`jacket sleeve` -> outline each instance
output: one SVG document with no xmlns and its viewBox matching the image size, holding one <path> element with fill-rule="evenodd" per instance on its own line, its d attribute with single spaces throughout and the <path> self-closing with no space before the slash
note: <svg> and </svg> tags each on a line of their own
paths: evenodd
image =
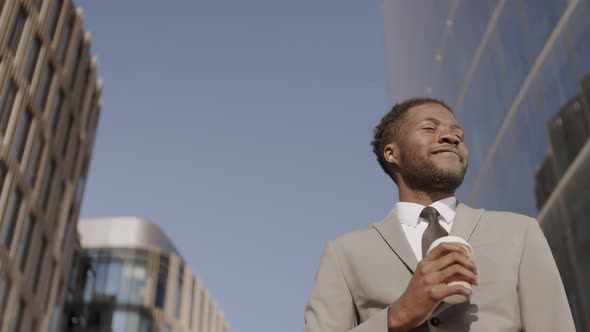
<svg viewBox="0 0 590 332">
<path fill-rule="evenodd" d="M 530 218 L 527 228 L 519 271 L 518 292 L 522 323 L 525 331 L 575 331 L 574 323 L 562 281 L 549 246 L 536 220 Z"/>
<path fill-rule="evenodd" d="M 305 309 L 305 327 L 303 332 L 387 332 L 387 308 L 379 312 L 375 315 L 367 320 L 359 324 L 358 319 L 358 315 L 353 298 L 339 265 L 336 249 L 331 241 L 328 241 L 320 260 L 319 267 L 317 272 L 314 286 Z"/>
</svg>

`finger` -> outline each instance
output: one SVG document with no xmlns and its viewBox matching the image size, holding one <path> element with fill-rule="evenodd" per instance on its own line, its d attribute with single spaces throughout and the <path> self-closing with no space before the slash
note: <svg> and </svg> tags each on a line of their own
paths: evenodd
<svg viewBox="0 0 590 332">
<path fill-rule="evenodd" d="M 471 256 L 469 250 L 464 246 L 458 243 L 454 243 L 446 242 L 447 243 L 442 243 L 438 245 L 428 253 L 424 259 L 429 260 L 435 260 L 447 254 L 453 252 L 457 252 L 467 257 Z"/>
<path fill-rule="evenodd" d="M 446 268 L 440 272 L 438 276 L 439 280 L 438 281 L 442 283 L 447 283 L 453 281 L 459 281 L 459 280 L 467 282 L 473 285 L 478 285 L 479 281 L 477 278 L 476 274 L 460 265 L 453 265 Z"/>
<path fill-rule="evenodd" d="M 429 289 L 428 293 L 430 297 L 433 301 L 441 301 L 448 296 L 453 295 L 462 295 L 468 298 L 471 296 L 472 292 L 471 290 L 459 284 L 448 285 L 444 284 L 440 284 L 435 286 L 434 286 Z"/>
<path fill-rule="evenodd" d="M 432 262 L 432 264 L 428 264 L 428 268 L 436 271 L 440 271 L 448 267 L 456 264 L 460 265 L 476 274 L 478 274 L 477 266 L 476 266 L 474 261 L 457 252 L 451 252 L 447 254 Z"/>
</svg>

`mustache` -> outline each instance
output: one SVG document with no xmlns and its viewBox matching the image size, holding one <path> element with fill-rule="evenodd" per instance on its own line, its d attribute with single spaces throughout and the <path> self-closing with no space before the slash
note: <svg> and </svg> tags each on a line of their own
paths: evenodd
<svg viewBox="0 0 590 332">
<path fill-rule="evenodd" d="M 454 146 L 450 145 L 445 145 L 433 149 L 429 152 L 432 154 L 435 154 L 443 152 L 450 152 L 456 154 L 462 161 L 464 158 L 464 157 L 460 150 Z"/>
</svg>

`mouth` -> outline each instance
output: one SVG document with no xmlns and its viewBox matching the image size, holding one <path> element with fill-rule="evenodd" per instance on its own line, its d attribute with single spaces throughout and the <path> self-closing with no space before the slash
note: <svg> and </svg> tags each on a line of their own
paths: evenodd
<svg viewBox="0 0 590 332">
<path fill-rule="evenodd" d="M 457 150 L 451 149 L 440 149 L 432 152 L 433 155 L 447 154 L 450 153 L 455 155 L 461 160 L 463 160 L 462 156 L 460 154 Z"/>
</svg>

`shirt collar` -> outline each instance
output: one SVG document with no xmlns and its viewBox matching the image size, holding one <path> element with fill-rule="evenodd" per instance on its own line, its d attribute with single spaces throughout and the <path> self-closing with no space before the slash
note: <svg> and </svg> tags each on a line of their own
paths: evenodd
<svg viewBox="0 0 590 332">
<path fill-rule="evenodd" d="M 408 202 L 398 202 L 396 205 L 396 211 L 400 223 L 415 227 L 416 227 L 421 218 L 419 216 L 425 206 L 416 203 Z M 456 212 L 457 202 L 456 198 L 453 196 L 432 203 L 430 206 L 434 207 L 439 213 L 443 221 L 449 223 L 454 220 Z"/>
</svg>

